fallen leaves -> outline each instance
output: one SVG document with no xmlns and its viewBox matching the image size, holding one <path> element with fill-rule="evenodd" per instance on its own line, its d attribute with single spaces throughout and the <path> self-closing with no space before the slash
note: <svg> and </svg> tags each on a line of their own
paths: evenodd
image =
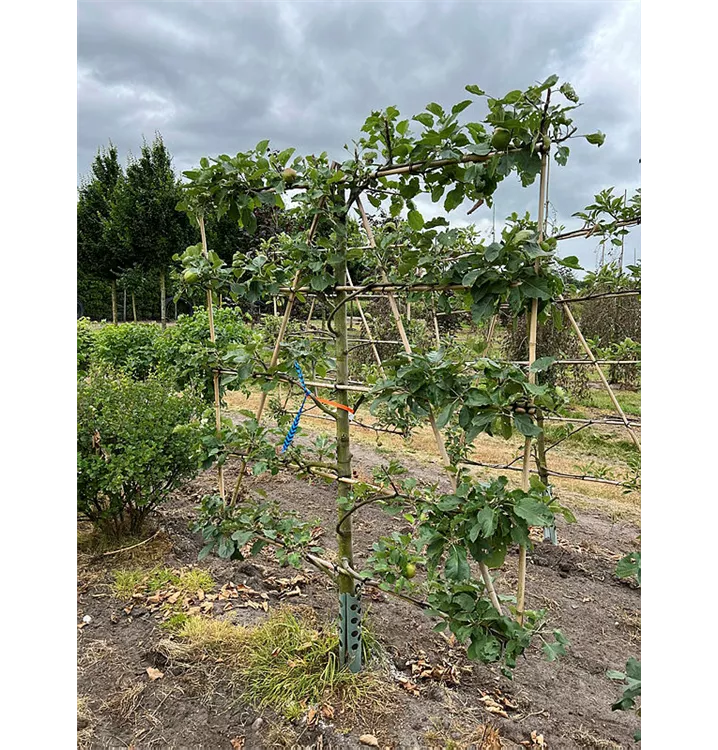
<svg viewBox="0 0 718 750">
<path fill-rule="evenodd" d="M 151 667 L 147 667 L 146 671 L 151 681 L 155 681 L 164 677 L 164 673 L 158 669 Z"/>
<path fill-rule="evenodd" d="M 359 737 L 359 742 L 364 745 L 372 747 L 379 747 L 379 743 L 377 739 L 374 735 L 370 734 L 364 734 Z"/>
<path fill-rule="evenodd" d="M 525 740 L 520 743 L 523 746 L 531 749 L 532 750 L 548 750 L 548 746 L 546 743 L 542 734 L 538 734 L 536 731 L 532 731 L 530 736 L 530 740 Z"/>
<path fill-rule="evenodd" d="M 407 661 L 406 666 L 410 667 L 412 676 L 424 680 L 431 680 L 455 686 L 460 684 L 460 673 L 459 668 L 455 665 L 443 660 L 438 664 L 432 665 L 425 656 L 424 652 L 420 652 L 421 656 L 419 658 Z"/>
<path fill-rule="evenodd" d="M 230 739 L 230 743 L 233 749 L 234 750 L 242 750 L 245 746 L 245 741 L 246 741 L 244 736 L 237 736 L 237 737 Z"/>
<path fill-rule="evenodd" d="M 486 710 L 490 713 L 501 716 L 504 718 L 509 718 L 507 711 L 518 711 L 518 705 L 507 696 L 505 696 L 499 688 L 495 688 L 491 693 L 482 691 L 480 699 Z"/>
</svg>

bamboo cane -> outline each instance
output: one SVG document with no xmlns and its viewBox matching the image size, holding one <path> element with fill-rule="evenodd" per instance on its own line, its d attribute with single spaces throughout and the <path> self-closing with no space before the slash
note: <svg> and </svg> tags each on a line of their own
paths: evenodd
<svg viewBox="0 0 718 750">
<path fill-rule="evenodd" d="M 596 360 L 589 345 L 582 333 L 568 305 L 562 301 L 563 308 L 587 355 L 594 364 L 600 379 L 623 423 L 637 448 L 641 450 L 640 442 L 630 426 L 627 418 L 603 372 L 601 367 Z"/>
<path fill-rule="evenodd" d="M 368 342 L 370 345 L 375 359 L 379 368 L 381 375 L 384 376 L 385 374 L 382 361 L 375 344 L 372 332 L 363 310 L 361 303 L 356 299 L 357 306 L 357 310 L 369 338 Z M 347 267 L 347 280 L 350 285 L 354 285 L 353 284 L 349 270 Z"/>
<path fill-rule="evenodd" d="M 445 467 L 449 467 L 451 462 L 447 452 L 443 436 L 438 428 L 431 408 L 429 414 L 429 420 L 435 439 L 439 453 Z M 485 563 L 479 562 L 479 568 L 492 605 L 498 612 L 504 614 L 492 582 L 488 568 Z M 389 294 L 389 300 L 392 311 L 405 352 L 410 355 L 412 350 L 393 294 Z M 375 248 L 375 242 L 373 233 L 360 198 L 356 198 L 357 208 L 360 214 L 362 222 L 370 244 Z M 457 487 L 455 474 L 450 474 L 452 486 L 455 491 Z"/>
<path fill-rule="evenodd" d="M 218 437 L 221 435 L 221 403 L 219 381 L 219 372 L 214 370 L 213 375 L 215 417 L 216 432 Z M 207 288 L 207 305 L 210 340 L 213 344 L 216 342 L 216 337 L 214 324 L 212 292 Z M 198 221 L 201 235 L 202 251 L 205 258 L 208 258 L 208 251 L 204 220 L 203 216 L 199 214 Z M 225 497 L 225 487 L 223 466 L 218 463 L 218 488 L 219 494 L 224 502 Z"/>
</svg>

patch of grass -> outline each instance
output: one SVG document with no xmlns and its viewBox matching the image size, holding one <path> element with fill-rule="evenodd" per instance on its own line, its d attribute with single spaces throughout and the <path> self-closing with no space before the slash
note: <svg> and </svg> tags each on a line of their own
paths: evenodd
<svg viewBox="0 0 718 750">
<path fill-rule="evenodd" d="M 160 623 L 160 627 L 171 632 L 176 632 L 182 629 L 190 618 L 185 612 L 176 612 L 169 617 L 166 621 Z"/>
<path fill-rule="evenodd" d="M 148 533 L 142 536 L 126 536 L 119 540 L 109 536 L 94 528 L 90 522 L 82 521 L 78 523 L 77 538 L 77 548 L 80 553 L 91 556 L 100 556 L 107 552 L 113 552 L 121 548 L 128 547 L 144 542 L 152 535 Z M 107 558 L 108 562 L 122 559 L 125 564 L 130 561 L 139 565 L 149 565 L 156 564 L 165 557 L 172 547 L 169 537 L 164 533 L 160 533 L 148 543 L 120 552 L 113 556 Z"/>
<path fill-rule="evenodd" d="M 211 591 L 216 584 L 210 573 L 206 570 L 201 568 L 191 568 L 176 570 L 164 567 L 157 567 L 149 571 L 142 569 L 119 569 L 114 571 L 114 581 L 112 585 L 113 594 L 119 599 L 130 599 L 136 594 L 152 594 L 163 588 L 171 587 L 183 593 L 192 594 L 201 589 L 206 592 Z"/>
<path fill-rule="evenodd" d="M 90 708 L 88 699 L 85 696 L 77 698 L 77 746 L 78 750 L 89 750 L 93 743 L 95 716 L 93 712 Z"/>
<path fill-rule="evenodd" d="M 576 399 L 577 403 L 590 407 L 605 410 L 615 411 L 615 408 L 607 392 L 603 389 L 595 389 L 591 388 L 585 398 L 580 399 Z M 641 396 L 640 391 L 614 391 L 617 399 L 622 408 L 627 415 L 637 416 L 641 416 Z"/>
<path fill-rule="evenodd" d="M 236 626 L 225 620 L 191 617 L 180 627 L 172 641 L 163 641 L 160 647 L 169 658 L 187 663 L 205 663 L 220 660 L 229 667 L 243 697 L 259 709 L 272 708 L 288 720 L 295 720 L 304 714 L 310 706 L 331 703 L 337 704 L 350 713 L 378 713 L 386 705 L 390 688 L 380 680 L 378 674 L 370 668 L 356 675 L 340 668 L 338 656 L 338 634 L 335 626 L 319 624 L 311 609 L 299 611 L 284 607 L 275 611 L 260 625 L 253 627 Z"/>
<path fill-rule="evenodd" d="M 632 456 L 639 455 L 638 449 L 630 439 L 623 439 L 610 434 L 593 430 L 589 427 L 576 432 L 565 440 L 561 445 L 565 448 L 579 449 L 584 453 L 598 457 L 622 461 L 627 463 Z M 564 438 L 576 429 L 576 425 L 570 424 L 562 424 L 556 427 L 548 422 L 545 426 L 547 443 L 549 444 Z"/>
<path fill-rule="evenodd" d="M 456 723 L 446 726 L 437 720 L 432 720 L 433 727 L 424 734 L 428 747 L 432 750 L 499 750 L 503 746 L 500 737 L 499 731 L 489 724 L 471 727 L 461 726 Z"/>
</svg>

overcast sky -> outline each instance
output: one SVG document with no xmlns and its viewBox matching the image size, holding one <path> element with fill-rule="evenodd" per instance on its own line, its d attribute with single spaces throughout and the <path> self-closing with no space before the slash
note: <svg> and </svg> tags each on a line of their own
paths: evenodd
<svg viewBox="0 0 718 750">
<path fill-rule="evenodd" d="M 603 131 L 608 137 L 600 150 L 583 140 L 574 140 L 567 167 L 552 164 L 549 196 L 559 222 L 573 229 L 578 223 L 570 215 L 590 203 L 595 192 L 613 185 L 619 194 L 640 187 L 640 4 L 636 2 L 461 2 L 457 1 L 349 2 L 220 2 L 216 1 L 84 2 L 78 4 L 78 178 L 87 172 L 97 148 L 112 139 L 123 159 L 160 130 L 179 172 L 196 164 L 201 157 L 246 150 L 267 137 L 276 148 L 295 147 L 300 155 L 325 151 L 341 161 L 344 146 L 359 136 L 361 125 L 371 110 L 394 105 L 408 118 L 433 100 L 445 107 L 468 97 L 463 86 L 473 83 L 495 96 L 542 81 L 553 72 L 573 84 L 584 105 L 574 113 L 579 132 Z M 523 190 L 514 177 L 500 185 L 495 197 L 497 222 L 513 211 L 536 211 L 538 186 Z M 587 269 L 595 267 L 595 239 L 564 242 L 560 254 L 577 254 Z M 467 218 L 468 202 L 450 215 L 453 224 L 474 222 L 482 229 L 491 228 L 492 211 L 484 206 Z M 627 262 L 640 255 L 640 230 L 633 230 L 626 242 Z M 468 120 L 482 119 L 485 109 L 478 101 L 461 115 Z M 441 205 L 418 201 L 426 218 L 440 214 Z"/>
</svg>

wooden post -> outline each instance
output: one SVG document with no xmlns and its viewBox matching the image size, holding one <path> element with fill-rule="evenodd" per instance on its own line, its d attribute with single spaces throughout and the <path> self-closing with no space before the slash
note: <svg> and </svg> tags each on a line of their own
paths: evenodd
<svg viewBox="0 0 718 750">
<path fill-rule="evenodd" d="M 544 232 L 547 186 L 548 153 L 543 150 L 541 161 L 538 219 L 538 243 L 543 242 Z M 530 370 L 531 366 L 536 359 L 538 308 L 538 299 L 533 299 L 528 324 L 528 342 L 529 346 L 528 359 L 529 368 L 528 379 L 531 384 L 536 383 L 536 374 Z M 526 545 L 520 545 L 519 551 L 517 595 L 517 605 L 516 609 L 518 623 L 523 626 L 525 603 L 526 564 Z M 531 448 L 531 437 L 526 437 L 525 442 L 522 469 L 522 489 L 527 492 L 530 486 L 529 477 L 529 467 Z M 538 274 L 540 268 L 540 263 L 537 257 L 534 268 Z M 546 109 L 549 103 L 551 91 L 547 91 Z"/>
<path fill-rule="evenodd" d="M 219 437 L 221 433 L 221 403 L 219 381 L 219 374 L 216 370 L 213 374 L 215 421 L 217 436 Z M 214 324 L 213 309 L 213 302 L 211 289 L 207 289 L 207 305 L 210 339 L 213 344 L 216 340 Z M 203 216 L 199 215 L 198 220 L 201 235 L 202 251 L 206 259 L 208 256 L 208 252 L 204 221 Z M 218 465 L 218 492 L 224 502 L 226 494 L 225 489 L 224 474 L 222 465 Z"/>
<path fill-rule="evenodd" d="M 127 306 L 127 291 L 126 287 L 124 287 L 123 292 L 123 322 L 126 322 L 127 318 L 126 316 Z"/>
<path fill-rule="evenodd" d="M 412 350 L 393 293 L 389 293 L 388 298 L 404 349 L 407 354 L 411 354 Z M 429 409 L 429 420 L 435 439 L 440 456 L 446 467 L 451 465 L 443 437 L 436 423 L 433 413 Z M 493 585 L 488 568 L 482 561 L 479 568 L 492 605 L 498 612 L 502 613 L 502 609 Z M 357 207 L 370 245 L 375 248 L 375 242 L 372 230 L 360 199 L 356 198 Z M 450 475 L 453 489 L 457 488 L 456 477 L 453 473 Z"/>
<path fill-rule="evenodd" d="M 163 268 L 160 272 L 160 293 L 161 315 L 161 326 L 163 330 L 166 328 L 166 282 L 165 271 Z"/>
<path fill-rule="evenodd" d="M 296 288 L 299 282 L 300 274 L 298 271 L 294 277 L 289 295 L 286 302 L 283 316 L 270 362 L 270 367 L 274 367 L 278 363 L 280 348 L 287 328 L 296 294 Z M 307 243 L 311 243 L 318 227 L 319 217 L 319 213 L 316 213 L 312 221 L 308 234 Z M 256 418 L 259 423 L 267 400 L 267 392 L 262 392 L 257 410 L 257 414 Z M 324 203 L 323 198 L 319 204 L 321 209 Z M 335 162 L 333 162 L 333 168 L 339 165 Z"/>
<path fill-rule="evenodd" d="M 559 298 L 562 303 L 563 308 L 582 346 L 588 357 L 594 365 L 601 381 L 607 391 L 612 402 L 634 443 L 640 452 L 641 447 L 638 438 L 631 428 L 627 418 L 614 393 L 600 365 L 597 361 L 590 347 L 582 333 L 570 309 L 570 306 Z"/>
<path fill-rule="evenodd" d="M 137 320 L 137 316 L 136 303 L 135 295 L 134 291 L 132 292 L 131 293 L 131 299 L 133 316 L 133 320 L 136 324 Z"/>
<path fill-rule="evenodd" d="M 116 279 L 112 278 L 111 283 L 112 310 L 112 321 L 115 326 L 118 322 L 117 307 L 117 286 Z"/>
<path fill-rule="evenodd" d="M 375 344 L 373 335 L 367 319 L 365 315 L 360 301 L 357 299 L 357 310 L 368 336 L 373 354 L 383 377 L 385 374 L 382 361 Z M 347 267 L 347 280 L 348 284 L 353 286 L 353 282 L 349 271 Z"/>
<path fill-rule="evenodd" d="M 306 328 L 308 328 L 311 320 L 315 305 L 316 299 L 316 297 L 313 297 L 311 302 L 309 311 L 305 325 Z"/>
</svg>

